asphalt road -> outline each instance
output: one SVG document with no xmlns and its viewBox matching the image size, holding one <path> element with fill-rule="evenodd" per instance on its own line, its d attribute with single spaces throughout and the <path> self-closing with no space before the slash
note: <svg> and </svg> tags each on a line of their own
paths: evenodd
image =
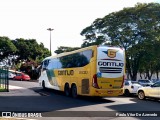
<svg viewBox="0 0 160 120">
<path fill-rule="evenodd" d="M 66 97 L 63 93 L 64 92 L 60 92 L 53 90 L 45 90 L 45 91 L 40 88 L 37 82 L 17 81 L 10 80 L 10 85 L 18 86 L 26 88 L 32 90 L 37 94 L 38 92 L 39 96 L 35 95 L 29 96 L 15 96 L 17 95 L 11 96 L 0 96 L 0 111 L 19 111 L 23 112 L 27 111 L 34 112 L 41 112 L 43 117 L 50 117 L 44 119 L 49 119 L 49 120 L 54 117 L 58 119 L 64 119 L 64 118 L 69 120 L 76 119 L 84 119 L 88 120 L 92 119 L 99 120 L 104 119 L 104 120 L 108 119 L 119 120 L 124 119 L 122 120 L 141 119 L 145 119 L 143 120 L 150 119 L 158 119 L 156 120 L 160 119 L 156 117 L 140 117 L 135 116 L 135 114 L 139 114 L 152 112 L 159 113 L 158 115 L 160 115 L 160 102 L 158 101 L 153 100 L 149 99 L 144 101 L 143 100 L 139 100 L 136 96 L 128 97 L 121 96 L 117 97 L 107 97 L 103 98 L 89 97 L 79 97 L 76 99 L 70 97 Z M 134 117 L 126 117 L 129 113 L 133 113 L 129 115 L 131 116 L 132 115 Z M 37 119 L 41 119 L 43 118 L 39 118 Z M 54 112 L 57 111 L 59 112 Z"/>
</svg>

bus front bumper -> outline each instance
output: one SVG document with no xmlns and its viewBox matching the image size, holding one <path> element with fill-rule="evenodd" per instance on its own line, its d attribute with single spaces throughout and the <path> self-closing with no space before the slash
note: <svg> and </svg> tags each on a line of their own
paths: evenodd
<svg viewBox="0 0 160 120">
<path fill-rule="evenodd" d="M 104 96 L 102 97 L 109 96 L 118 96 L 123 94 L 123 89 L 95 89 L 94 92 L 94 96 Z"/>
</svg>

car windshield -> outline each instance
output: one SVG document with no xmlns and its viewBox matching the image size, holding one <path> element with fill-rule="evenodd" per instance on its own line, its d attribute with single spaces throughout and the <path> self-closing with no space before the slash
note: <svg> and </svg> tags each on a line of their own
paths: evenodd
<svg viewBox="0 0 160 120">
<path fill-rule="evenodd" d="M 137 84 L 138 82 L 137 81 L 125 80 L 124 84 L 126 85 L 133 84 Z"/>
<path fill-rule="evenodd" d="M 139 80 L 139 82 L 144 83 L 150 83 L 150 81 L 148 80 Z"/>
<path fill-rule="evenodd" d="M 139 82 L 135 81 L 131 81 L 132 84 L 137 84 Z"/>
</svg>

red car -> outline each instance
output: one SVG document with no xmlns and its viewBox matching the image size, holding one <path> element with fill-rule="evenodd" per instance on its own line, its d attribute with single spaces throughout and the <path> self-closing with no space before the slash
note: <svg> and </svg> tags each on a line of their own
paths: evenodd
<svg viewBox="0 0 160 120">
<path fill-rule="evenodd" d="M 17 75 L 12 78 L 16 80 L 22 80 L 20 81 L 25 80 L 29 81 L 30 80 L 30 76 L 24 73 L 20 72 L 21 73 L 17 73 L 15 74 Z"/>
</svg>

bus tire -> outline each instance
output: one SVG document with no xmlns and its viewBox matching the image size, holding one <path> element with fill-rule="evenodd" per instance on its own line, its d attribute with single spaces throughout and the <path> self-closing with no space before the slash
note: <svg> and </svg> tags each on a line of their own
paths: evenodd
<svg viewBox="0 0 160 120">
<path fill-rule="evenodd" d="M 46 88 L 45 83 L 46 82 L 42 81 L 42 87 L 45 91 Z"/>
<path fill-rule="evenodd" d="M 76 98 L 77 96 L 77 88 L 75 84 L 73 84 L 71 88 L 71 94 L 73 98 Z"/>
<path fill-rule="evenodd" d="M 66 96 L 70 96 L 70 90 L 69 85 L 70 84 L 66 83 L 64 89 L 65 94 Z"/>
</svg>

